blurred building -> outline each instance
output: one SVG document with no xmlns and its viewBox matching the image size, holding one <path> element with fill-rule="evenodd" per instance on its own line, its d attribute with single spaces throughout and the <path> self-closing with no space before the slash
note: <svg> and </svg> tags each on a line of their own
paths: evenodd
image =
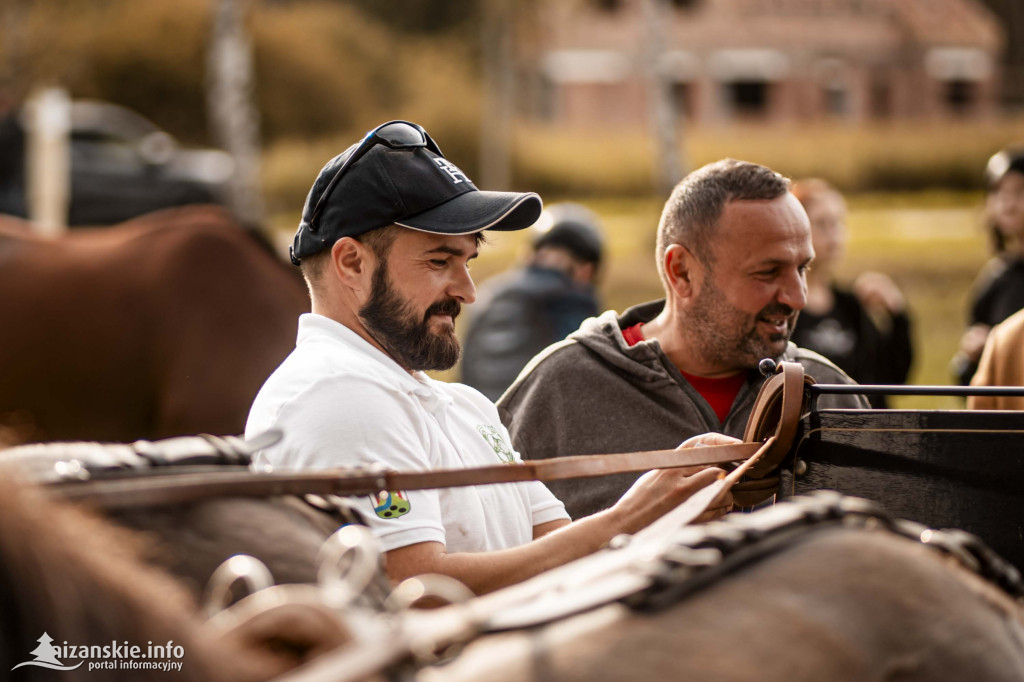
<svg viewBox="0 0 1024 682">
<path fill-rule="evenodd" d="M 698 124 L 748 120 L 783 122 L 835 119 L 857 122 L 873 119 L 920 118 L 985 118 L 997 111 L 1000 94 L 1000 63 L 1005 41 L 1001 22 L 981 0 L 663 0 L 669 7 L 670 24 L 664 26 L 665 48 L 658 67 L 671 82 L 682 113 Z M 536 116 L 572 124 L 642 124 L 647 121 L 644 89 L 646 30 L 642 0 L 580 0 L 573 2 L 542 3 L 543 27 L 530 60 Z"/>
<path fill-rule="evenodd" d="M 1024 3 L 1019 0 L 982 0 L 997 15 L 1005 27 L 1007 40 L 1002 67 L 1003 75 L 1002 79 L 1003 85 L 1002 99 L 1005 107 L 1012 111 L 1024 111 Z"/>
</svg>

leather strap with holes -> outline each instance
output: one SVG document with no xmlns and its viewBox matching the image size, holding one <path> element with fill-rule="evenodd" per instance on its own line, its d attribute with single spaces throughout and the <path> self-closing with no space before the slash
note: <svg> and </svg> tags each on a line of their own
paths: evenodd
<svg viewBox="0 0 1024 682">
<path fill-rule="evenodd" d="M 642 472 L 662 468 L 720 465 L 747 460 L 760 449 L 764 440 L 774 435 L 775 441 L 761 459 L 747 473 L 748 478 L 760 478 L 779 464 L 791 445 L 802 410 L 804 378 L 803 367 L 796 363 L 783 362 L 774 376 L 762 386 L 745 433 L 745 442 L 683 449 L 565 457 L 541 460 L 526 460 L 518 464 L 411 472 L 352 470 L 259 473 L 220 470 L 200 473 L 167 474 L 158 476 L 53 483 L 46 488 L 69 500 L 84 501 L 102 509 L 120 509 L 189 503 L 221 496 L 257 497 L 312 494 L 325 495 L 372 495 L 384 490 L 413 490 L 504 483 L 534 480 L 547 481 Z M 746 491 L 763 499 L 774 493 L 773 480 L 739 482 L 734 490 Z M 774 434 L 763 433 L 774 421 Z"/>
</svg>

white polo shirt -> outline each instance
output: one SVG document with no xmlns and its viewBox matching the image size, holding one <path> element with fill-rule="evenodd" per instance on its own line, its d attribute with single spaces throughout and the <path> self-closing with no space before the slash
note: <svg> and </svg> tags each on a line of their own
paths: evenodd
<svg viewBox="0 0 1024 682">
<path fill-rule="evenodd" d="M 296 348 L 264 384 L 252 405 L 244 434 L 249 438 L 275 426 L 285 433 L 281 441 L 255 455 L 254 464 L 268 463 L 276 469 L 319 469 L 368 466 L 379 462 L 390 469 L 406 471 L 483 466 L 520 460 L 494 406 L 486 397 L 468 386 L 435 381 L 420 371 L 412 375 L 345 325 L 318 314 L 301 315 Z M 488 551 L 521 545 L 533 539 L 533 526 L 568 517 L 561 502 L 539 481 L 418 491 L 386 491 L 374 498 L 367 496 L 358 499 L 385 551 L 430 540 L 443 543 L 449 552 Z"/>
</svg>

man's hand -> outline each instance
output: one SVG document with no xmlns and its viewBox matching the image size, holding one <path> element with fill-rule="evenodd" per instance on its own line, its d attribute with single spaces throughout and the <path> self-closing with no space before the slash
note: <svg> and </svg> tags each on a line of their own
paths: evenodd
<svg viewBox="0 0 1024 682">
<path fill-rule="evenodd" d="M 720 433 L 711 432 L 691 437 L 679 445 L 676 449 L 687 449 L 687 448 L 729 444 L 741 442 L 740 440 Z M 709 508 L 695 519 L 693 523 L 701 523 L 713 520 L 721 517 L 734 509 L 734 503 L 731 491 L 727 491 L 724 495 L 716 499 Z"/>
<path fill-rule="evenodd" d="M 960 343 L 960 353 L 970 362 L 975 363 L 980 359 L 987 337 L 991 328 L 987 325 L 983 324 L 974 324 L 967 329 L 962 336 Z"/>
<path fill-rule="evenodd" d="M 715 432 L 712 432 L 693 436 L 682 443 L 675 449 L 680 450 L 698 447 L 722 445 L 732 444 L 742 442 L 739 439 Z"/>
<path fill-rule="evenodd" d="M 870 310 L 881 310 L 891 315 L 902 313 L 906 306 L 905 298 L 902 292 L 892 279 L 883 273 L 869 271 L 861 274 L 855 281 L 853 285 L 853 291 L 864 307 Z"/>
<path fill-rule="evenodd" d="M 620 516 L 624 525 L 623 532 L 634 533 L 670 511 L 701 489 L 725 475 L 722 469 L 715 467 L 681 467 L 651 471 L 639 478 L 610 511 Z M 716 433 L 709 433 L 693 437 L 681 444 L 678 449 L 738 443 L 738 439 Z M 707 521 L 722 516 L 733 507 L 732 494 L 728 492 L 720 499 L 716 500 L 708 510 L 698 517 L 697 521 Z"/>
<path fill-rule="evenodd" d="M 396 583 L 408 577 L 425 573 L 436 573 L 455 577 L 479 595 L 515 583 L 594 552 L 605 546 L 614 536 L 625 533 L 635 533 L 670 511 L 724 474 L 720 468 L 686 467 L 650 471 L 641 477 L 613 507 L 572 523 L 554 522 L 537 528 L 536 539 L 524 545 L 497 551 L 448 553 L 444 544 L 437 542 L 424 542 L 391 550 L 386 555 L 386 567 L 389 578 Z M 737 443 L 736 439 L 714 432 L 689 439 L 679 447 L 686 448 Z M 731 493 L 726 493 L 696 520 L 709 520 L 727 512 L 733 504 Z"/>
</svg>

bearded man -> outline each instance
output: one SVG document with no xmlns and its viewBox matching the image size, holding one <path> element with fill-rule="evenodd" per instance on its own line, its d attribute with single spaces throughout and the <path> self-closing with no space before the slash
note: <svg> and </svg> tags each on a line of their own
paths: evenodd
<svg viewBox="0 0 1024 682">
<path fill-rule="evenodd" d="M 663 449 L 695 434 L 713 431 L 741 437 L 763 378 L 756 369 L 763 357 L 798 362 L 820 383 L 855 383 L 827 358 L 788 342 L 799 312 L 806 305 L 806 274 L 814 255 L 808 218 L 799 201 L 789 192 L 789 180 L 761 165 L 727 159 L 696 170 L 678 184 L 665 206 L 659 223 L 656 260 L 666 298 L 630 308 L 618 316 L 613 310 L 586 322 L 565 341 L 550 347 L 533 360 L 497 403 L 516 447 L 536 458 Z M 606 508 L 637 478 L 628 474 L 587 480 L 557 482 L 549 485 L 575 519 Z M 820 397 L 819 407 L 867 408 L 863 395 Z"/>
<path fill-rule="evenodd" d="M 534 224 L 543 209 L 537 194 L 482 192 L 448 159 L 420 126 L 395 120 L 379 127 L 323 167 L 308 196 L 292 249 L 292 261 L 300 266 L 310 289 L 312 313 L 300 316 L 297 347 L 269 378 L 254 401 L 246 427 L 247 438 L 276 426 L 285 433 L 281 442 L 258 453 L 254 462 L 284 469 L 382 465 L 404 471 L 514 463 L 520 460 L 492 403 L 471 387 L 432 380 L 422 371 L 448 369 L 458 361 L 460 348 L 453 326 L 462 306 L 476 299 L 468 263 L 476 257 L 483 229 L 520 230 Z M 509 585 L 597 550 L 618 534 L 636 532 L 716 479 L 721 469 L 693 468 L 651 471 L 607 511 L 570 524 L 563 505 L 539 482 L 415 491 L 387 491 L 361 502 L 370 525 L 385 549 L 387 573 L 394 582 L 423 572 L 455 576 L 478 594 Z M 712 433 L 683 445 L 734 441 Z M 732 503 L 729 497 L 705 517 L 719 515 Z"/>
</svg>

